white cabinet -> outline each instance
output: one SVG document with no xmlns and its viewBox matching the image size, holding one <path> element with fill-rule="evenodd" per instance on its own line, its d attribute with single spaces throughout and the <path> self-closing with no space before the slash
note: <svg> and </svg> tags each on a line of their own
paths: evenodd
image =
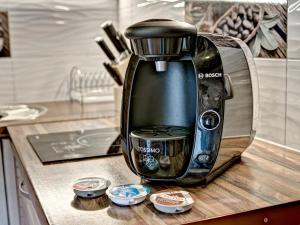
<svg viewBox="0 0 300 225">
<path fill-rule="evenodd" d="M 20 164 L 16 159 L 16 169 L 17 179 L 18 189 L 19 205 L 20 221 L 20 225 L 42 225 L 40 221 L 36 210 L 33 203 L 34 194 L 32 189 L 31 188 L 29 181 Z"/>
<path fill-rule="evenodd" d="M 32 186 L 20 161 L 14 154 L 15 153 L 14 148 L 9 139 L 2 139 L 3 148 L 2 149 L 2 156 L 4 179 L 1 175 L 1 166 L 0 171 L 0 179 L 1 177 L 6 181 L 3 185 L 5 188 L 6 195 L 4 198 L 6 199 L 6 203 L 3 210 L 1 204 L 2 200 L 1 189 L 1 178 L 0 181 L 0 194 L 1 198 L 0 205 L 0 211 L 1 219 L 0 224 L 7 225 L 46 225 L 48 224 L 44 216 L 40 207 Z M 7 221 L 3 223 L 2 218 L 1 210 L 4 211 L 7 211 Z M 1 157 L 0 160 L 1 163 Z"/>
<path fill-rule="evenodd" d="M 6 225 L 8 225 L 7 205 L 6 199 L 5 182 L 3 166 L 3 152 L 2 141 L 0 144 L 0 212 L 1 224 Z"/>
<path fill-rule="evenodd" d="M 19 219 L 18 202 L 17 191 L 16 178 L 15 165 L 15 161 L 13 153 L 11 148 L 10 141 L 9 139 L 2 139 L 3 150 L 3 161 L 6 191 L 7 209 L 8 213 L 9 225 L 19 225 Z"/>
</svg>

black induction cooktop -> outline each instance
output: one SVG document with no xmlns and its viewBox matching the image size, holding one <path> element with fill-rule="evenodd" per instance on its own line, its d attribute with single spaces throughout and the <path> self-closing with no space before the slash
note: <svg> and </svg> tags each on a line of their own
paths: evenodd
<svg viewBox="0 0 300 225">
<path fill-rule="evenodd" d="M 103 129 L 86 130 L 82 130 L 67 132 L 53 133 L 33 135 L 27 136 L 27 139 L 42 162 L 43 163 L 49 163 L 62 161 L 104 156 L 117 155 L 121 154 L 120 139 L 120 135 L 119 128 L 101 128 Z"/>
</svg>

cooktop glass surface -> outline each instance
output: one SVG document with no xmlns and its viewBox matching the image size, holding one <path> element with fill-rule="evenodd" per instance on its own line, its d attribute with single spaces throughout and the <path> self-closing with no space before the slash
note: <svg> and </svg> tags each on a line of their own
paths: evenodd
<svg viewBox="0 0 300 225">
<path fill-rule="evenodd" d="M 87 130 L 83 130 L 67 132 L 53 133 L 33 135 L 27 136 L 29 142 L 40 159 L 44 163 L 49 163 L 53 162 L 95 157 L 103 156 L 116 155 L 121 154 L 120 137 L 119 128 L 101 128 L 103 129 Z"/>
</svg>

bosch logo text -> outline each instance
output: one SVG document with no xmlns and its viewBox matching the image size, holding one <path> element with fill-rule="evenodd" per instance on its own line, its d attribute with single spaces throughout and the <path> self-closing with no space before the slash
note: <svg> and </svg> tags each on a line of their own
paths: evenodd
<svg viewBox="0 0 300 225">
<path fill-rule="evenodd" d="M 222 73 L 199 73 L 198 76 L 199 79 L 208 78 L 219 78 L 223 76 Z"/>
</svg>

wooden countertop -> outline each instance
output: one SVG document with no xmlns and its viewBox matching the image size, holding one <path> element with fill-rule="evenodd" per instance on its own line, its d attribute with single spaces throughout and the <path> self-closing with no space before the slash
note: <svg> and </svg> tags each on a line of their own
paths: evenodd
<svg viewBox="0 0 300 225">
<path fill-rule="evenodd" d="M 108 117 L 112 117 L 115 116 L 114 109 L 114 102 L 107 102 L 95 103 L 81 104 L 75 101 L 58 101 L 54 102 L 49 102 L 31 103 L 25 104 L 29 106 L 34 106 L 45 107 L 47 108 L 47 112 L 35 119 L 31 120 L 24 120 L 4 121 L 0 121 L 0 129 L 8 126 L 17 125 L 29 124 L 45 122 L 54 122 L 70 120 L 88 119 Z"/>
<path fill-rule="evenodd" d="M 197 186 L 184 188 L 191 193 L 195 203 L 191 211 L 177 215 L 169 215 L 157 212 L 148 198 L 144 203 L 131 207 L 119 207 L 104 199 L 91 201 L 80 201 L 75 199 L 71 186 L 72 181 L 81 177 L 96 176 L 107 178 L 112 181 L 112 185 L 128 183 L 138 183 L 142 180 L 133 174 L 127 167 L 122 156 L 118 156 L 47 165 L 42 164 L 27 141 L 26 136 L 32 134 L 76 130 L 84 128 L 91 129 L 114 126 L 114 121 L 110 119 L 72 121 L 56 123 L 49 123 L 8 127 L 8 130 L 16 149 L 18 155 L 29 177 L 49 224 L 53 225 L 122 224 L 155 224 L 159 225 L 168 224 L 180 224 L 233 214 L 280 204 L 288 202 L 300 200 L 300 153 L 289 150 L 260 141 L 255 140 L 252 146 L 243 154 L 241 163 L 235 165 L 206 187 Z M 151 192 L 168 188 L 182 189 L 183 188 L 151 185 Z M 95 209 L 90 211 L 79 209 L 87 206 Z M 95 210 L 96 206 L 101 209 Z"/>
</svg>

